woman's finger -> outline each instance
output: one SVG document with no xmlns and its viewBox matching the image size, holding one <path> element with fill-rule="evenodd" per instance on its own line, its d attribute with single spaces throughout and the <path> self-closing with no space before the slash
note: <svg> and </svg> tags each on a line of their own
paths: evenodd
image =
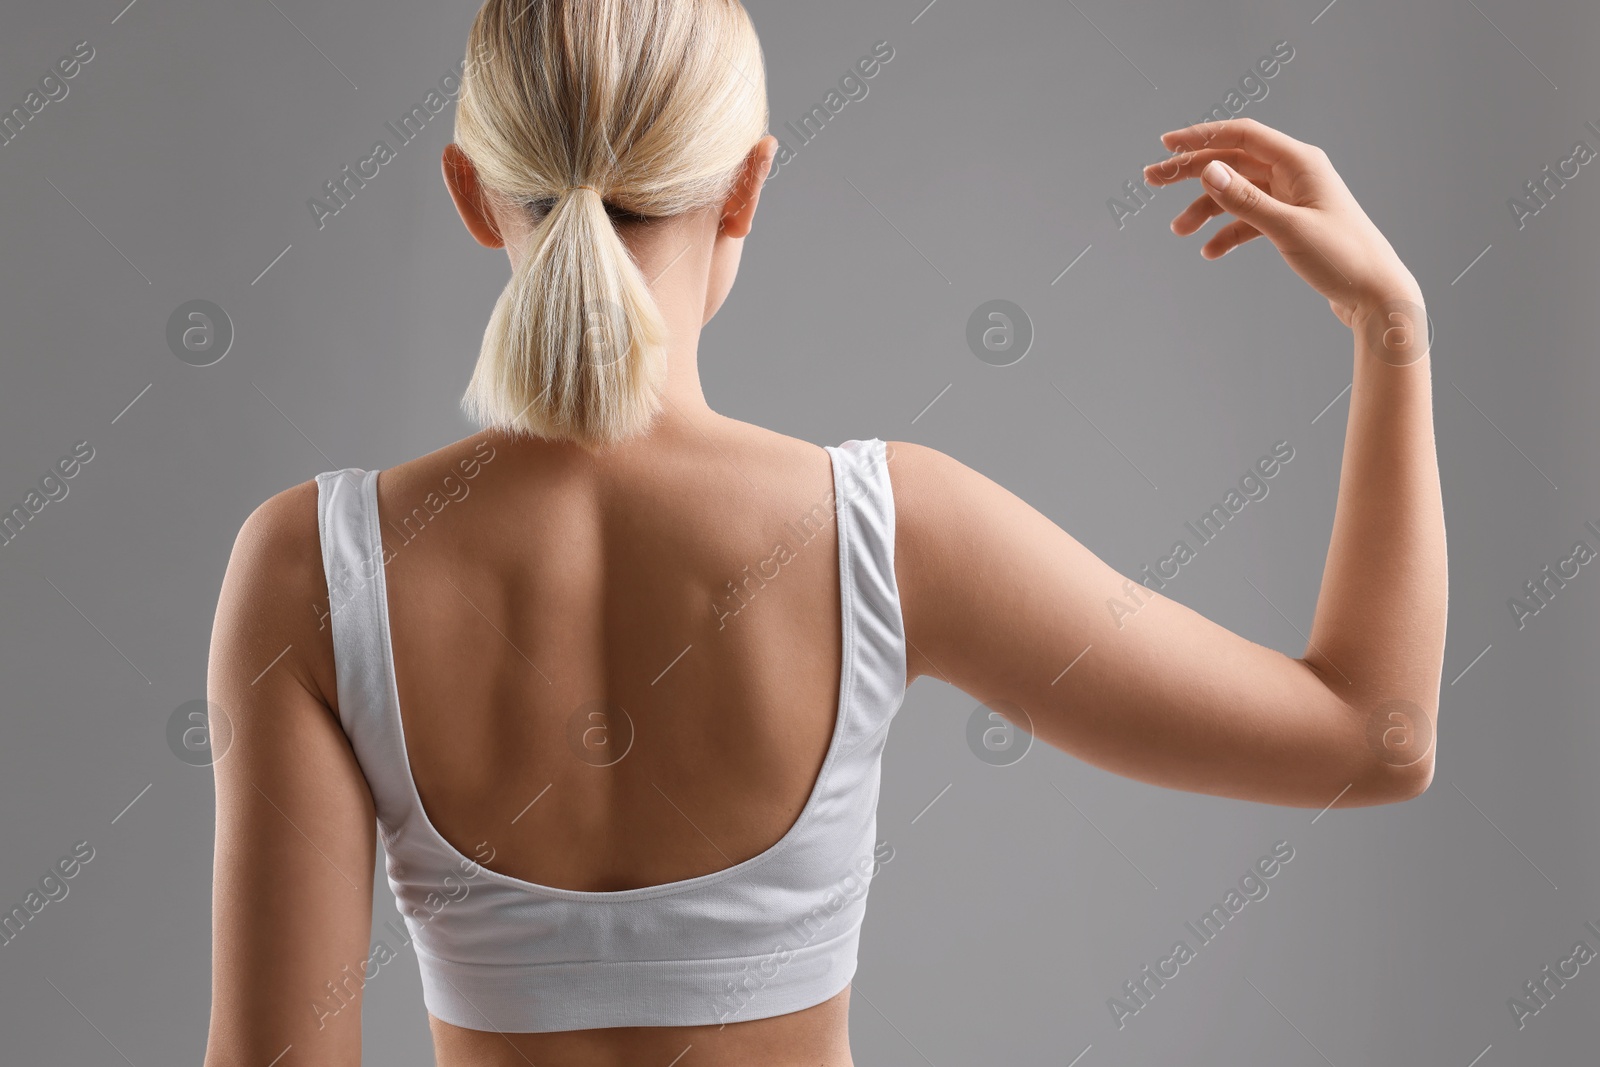
<svg viewBox="0 0 1600 1067">
<path fill-rule="evenodd" d="M 1237 219 L 1219 229 L 1202 247 L 1201 253 L 1204 258 L 1211 259 L 1219 258 L 1240 245 L 1261 235 L 1261 231 L 1241 220 Z"/>
<path fill-rule="evenodd" d="M 1170 222 L 1170 230 L 1181 237 L 1195 233 L 1208 221 L 1224 211 L 1209 194 L 1202 194 L 1193 201 Z"/>
<path fill-rule="evenodd" d="M 1207 148 L 1196 151 L 1179 153 L 1159 162 L 1146 165 L 1143 172 L 1146 185 L 1161 186 L 1196 177 L 1211 160 L 1220 159 L 1253 181 L 1264 185 L 1270 183 L 1271 167 L 1242 149 Z"/>
<path fill-rule="evenodd" d="M 1252 118 L 1244 118 L 1202 123 L 1161 134 L 1162 143 L 1171 150 L 1196 151 L 1202 149 L 1244 149 L 1268 164 L 1286 162 L 1310 165 L 1321 151 L 1314 146 L 1297 140 Z"/>
</svg>

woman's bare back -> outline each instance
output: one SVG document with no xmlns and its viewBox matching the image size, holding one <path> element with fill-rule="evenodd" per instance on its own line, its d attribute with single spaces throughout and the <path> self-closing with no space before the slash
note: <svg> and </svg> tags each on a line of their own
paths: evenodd
<svg viewBox="0 0 1600 1067">
<path fill-rule="evenodd" d="M 812 444 L 727 420 L 596 458 L 576 448 L 485 433 L 380 473 L 377 490 L 397 688 L 412 773 L 429 820 L 456 849 L 494 871 L 543 885 L 598 893 L 660 885 L 727 868 L 766 851 L 794 824 L 813 788 L 833 732 L 840 691 L 841 611 L 833 478 L 828 453 Z M 433 1021 L 440 1063 L 548 1062 L 669 1061 L 694 1042 L 697 1064 L 746 1062 L 847 1064 L 846 992 L 808 1012 L 720 1027 L 629 1028 L 546 1034 L 489 1034 Z"/>
</svg>

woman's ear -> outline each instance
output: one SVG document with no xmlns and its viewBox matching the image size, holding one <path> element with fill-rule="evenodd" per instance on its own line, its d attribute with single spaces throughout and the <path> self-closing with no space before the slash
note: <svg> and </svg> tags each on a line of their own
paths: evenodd
<svg viewBox="0 0 1600 1067">
<path fill-rule="evenodd" d="M 505 243 L 495 224 L 494 218 L 475 170 L 470 160 L 457 144 L 451 143 L 445 147 L 442 160 L 444 179 L 460 217 L 474 239 L 486 248 L 503 248 Z"/>
<path fill-rule="evenodd" d="M 778 140 L 769 134 L 758 141 L 748 156 L 737 180 L 724 206 L 721 218 L 721 234 L 736 239 L 745 237 L 750 231 L 762 187 L 771 170 L 771 165 L 778 149 Z"/>
</svg>

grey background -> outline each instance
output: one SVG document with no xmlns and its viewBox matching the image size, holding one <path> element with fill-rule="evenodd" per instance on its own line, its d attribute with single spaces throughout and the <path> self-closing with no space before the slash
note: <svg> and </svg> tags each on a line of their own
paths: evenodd
<svg viewBox="0 0 1600 1067">
<path fill-rule="evenodd" d="M 910 690 L 887 752 L 879 832 L 896 850 L 874 884 L 851 1019 L 860 1064 L 1548 1064 L 1593 1057 L 1600 963 L 1588 967 L 1519 1033 L 1506 1001 L 1600 922 L 1593 649 L 1600 595 L 1589 567 L 1520 631 L 1506 603 L 1600 519 L 1593 350 L 1600 166 L 1591 164 L 1520 232 L 1505 202 L 1600 122 L 1595 7 L 1479 1 L 1144 4 L 750 2 L 766 50 L 774 130 L 806 113 L 880 39 L 895 58 L 768 186 L 737 289 L 701 344 L 705 391 L 718 410 L 823 444 L 872 435 L 936 445 L 1012 488 L 1125 573 L 1151 562 L 1278 440 L 1295 458 L 1167 591 L 1242 634 L 1298 656 L 1314 603 L 1334 505 L 1351 359 L 1349 334 L 1261 240 L 1211 264 L 1165 226 L 1196 190 L 1164 191 L 1119 230 L 1105 202 L 1162 153 L 1158 133 L 1196 120 L 1281 39 L 1296 53 L 1247 113 L 1322 146 L 1422 283 L 1437 330 L 1434 380 L 1453 584 L 1437 779 L 1415 803 L 1321 815 L 1163 791 L 1108 775 L 1040 745 L 1010 768 L 985 765 L 965 745 L 971 698 L 927 679 Z M 1 556 L 0 901 L 8 910 L 81 838 L 97 855 L 0 956 L 6 1063 L 198 1063 L 208 1025 L 211 775 L 169 753 L 164 734 L 172 709 L 203 695 L 209 625 L 234 532 L 256 503 L 327 468 L 391 466 L 472 431 L 456 407 L 507 266 L 464 235 L 437 174 L 453 113 L 443 114 L 319 231 L 305 203 L 432 87 L 461 55 L 474 3 L 140 0 L 77 4 L 11 1 L 0 16 L 0 104 L 9 109 L 79 39 L 97 54 L 0 156 L 1 498 L 8 507 L 81 438 L 97 455 Z M 1105 1004 L 1280 839 L 1296 852 L 1272 886 L 1119 1032 Z M 367 1051 L 372 1063 L 430 1063 L 414 957 L 407 954 L 366 988 Z M 238 339 L 215 367 L 188 367 L 165 346 L 167 315 L 190 299 L 211 299 L 231 315 Z M 1031 354 L 1004 369 L 976 360 L 964 342 L 967 315 L 994 297 L 1018 302 L 1037 331 Z M 376 916 L 395 914 L 380 877 Z"/>
</svg>

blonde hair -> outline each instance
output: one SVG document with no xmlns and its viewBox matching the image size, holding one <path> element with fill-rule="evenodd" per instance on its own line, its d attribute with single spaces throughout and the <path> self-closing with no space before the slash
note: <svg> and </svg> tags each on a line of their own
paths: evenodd
<svg viewBox="0 0 1600 1067">
<path fill-rule="evenodd" d="M 754 27 L 738 0 L 486 0 L 472 25 L 454 135 L 489 195 L 529 211 L 545 210 L 493 311 L 462 406 L 479 424 L 592 447 L 615 442 L 647 429 L 659 411 L 666 374 L 667 329 L 645 278 L 612 224 L 611 216 L 662 218 L 725 202 L 768 121 L 763 60 Z"/>
</svg>

